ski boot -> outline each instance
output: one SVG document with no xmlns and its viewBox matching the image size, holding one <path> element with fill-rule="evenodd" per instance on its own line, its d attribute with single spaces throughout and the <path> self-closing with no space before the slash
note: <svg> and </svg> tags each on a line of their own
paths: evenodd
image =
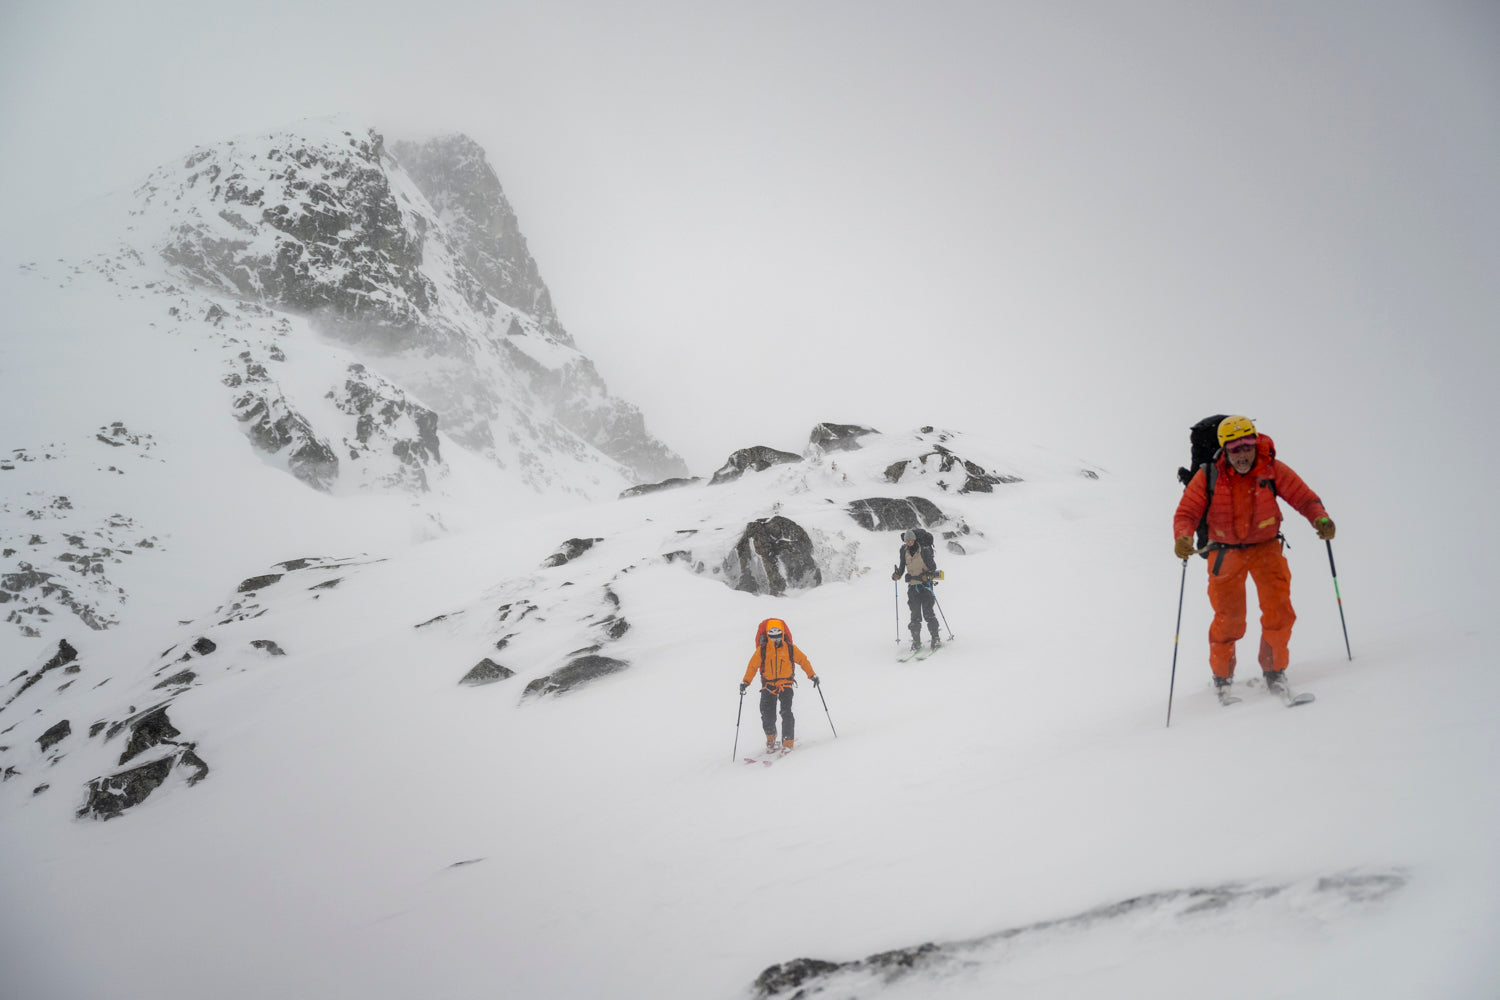
<svg viewBox="0 0 1500 1000">
<path fill-rule="evenodd" d="M 1231 689 L 1233 681 L 1232 677 L 1222 677 L 1214 676 L 1214 682 L 1217 696 L 1221 704 L 1226 705 L 1234 704 L 1242 699 L 1231 693 Z"/>
</svg>

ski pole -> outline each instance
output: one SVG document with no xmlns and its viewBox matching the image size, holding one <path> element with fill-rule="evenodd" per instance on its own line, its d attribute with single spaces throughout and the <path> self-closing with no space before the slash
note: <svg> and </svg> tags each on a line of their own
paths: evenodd
<svg viewBox="0 0 1500 1000">
<path fill-rule="evenodd" d="M 1166 722 L 1166 726 L 1169 727 L 1172 708 L 1172 703 L 1175 686 L 1175 670 L 1180 634 L 1183 599 L 1185 592 L 1185 581 L 1188 563 L 1188 559 L 1182 559 L 1182 581 L 1180 585 L 1179 602 L 1177 617 L 1176 633 L 1174 635 L 1174 646 L 1172 659 L 1171 678 L 1169 685 L 1169 699 Z"/>
<path fill-rule="evenodd" d="M 899 646 L 900 640 L 900 612 L 899 589 L 899 582 L 893 579 L 893 594 L 895 617 L 895 641 Z"/>
<path fill-rule="evenodd" d="M 946 617 L 941 608 L 940 602 L 938 602 L 936 595 L 935 589 L 929 582 L 928 586 L 929 592 L 934 596 L 934 603 L 940 615 L 943 619 L 944 626 L 947 628 L 949 633 L 948 638 L 950 641 L 954 639 L 953 631 L 947 622 Z"/>
<path fill-rule="evenodd" d="M 737 756 L 737 743 L 740 726 L 745 691 L 742 686 L 739 698 L 739 708 L 737 712 L 736 727 L 736 734 L 731 758 L 732 762 Z"/>
<path fill-rule="evenodd" d="M 1335 564 L 1331 547 L 1331 540 L 1324 540 L 1327 546 L 1331 572 L 1332 573 L 1343 633 L 1346 644 L 1346 654 L 1349 660 L 1352 661 L 1352 651 L 1350 650 L 1346 624 Z"/>
<path fill-rule="evenodd" d="M 826 704 L 826 700 L 821 691 L 821 686 L 820 682 L 814 685 L 819 695 L 825 709 L 825 714 L 828 718 L 830 724 L 830 728 L 833 732 L 834 737 L 837 738 L 837 732 L 831 719 L 831 715 Z"/>
</svg>

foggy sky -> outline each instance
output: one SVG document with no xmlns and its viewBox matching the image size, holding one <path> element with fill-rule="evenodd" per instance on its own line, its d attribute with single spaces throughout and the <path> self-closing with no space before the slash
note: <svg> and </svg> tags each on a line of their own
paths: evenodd
<svg viewBox="0 0 1500 1000">
<path fill-rule="evenodd" d="M 347 112 L 399 136 L 463 130 L 487 148 L 565 325 L 616 393 L 642 407 L 650 427 L 706 475 L 734 448 L 755 443 L 800 450 L 814 421 L 865 422 L 891 432 L 931 423 L 1059 449 L 1119 471 L 1149 467 L 1170 494 L 1190 423 L 1208 412 L 1244 412 L 1329 475 L 1357 475 L 1383 456 L 1371 439 L 1399 428 L 1419 469 L 1475 446 L 1500 341 L 1500 17 L 1495 4 L 1442 2 L 1170 3 L 757 2 L 753 3 L 9 2 L 0 8 L 0 179 L 10 219 L 125 187 L 195 145 Z M 1457 435 L 1435 456 L 1421 434 Z"/>
</svg>

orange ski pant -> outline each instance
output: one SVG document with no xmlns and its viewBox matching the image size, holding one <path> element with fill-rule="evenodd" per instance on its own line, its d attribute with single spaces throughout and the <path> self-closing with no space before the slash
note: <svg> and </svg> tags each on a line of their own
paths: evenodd
<svg viewBox="0 0 1500 1000">
<path fill-rule="evenodd" d="M 1246 632 L 1246 576 L 1254 582 L 1261 611 L 1261 641 L 1258 658 L 1262 671 L 1282 671 L 1289 665 L 1289 639 L 1296 616 L 1290 600 L 1291 573 L 1278 538 L 1243 548 L 1217 550 L 1209 554 L 1208 596 L 1215 615 L 1209 630 L 1211 670 L 1216 677 L 1232 678 L 1236 664 L 1235 644 Z"/>
</svg>

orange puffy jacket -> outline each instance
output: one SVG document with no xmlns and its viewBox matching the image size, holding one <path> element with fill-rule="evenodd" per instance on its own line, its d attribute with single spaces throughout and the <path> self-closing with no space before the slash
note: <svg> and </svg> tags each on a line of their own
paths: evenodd
<svg viewBox="0 0 1500 1000">
<path fill-rule="evenodd" d="M 1208 502 L 1204 469 L 1200 468 L 1186 488 L 1174 516 L 1174 537 L 1193 536 L 1207 506 L 1208 542 L 1237 546 L 1258 544 L 1278 537 L 1282 517 L 1277 498 L 1284 500 L 1311 522 L 1328 515 L 1321 500 L 1290 467 L 1276 459 L 1274 442 L 1262 433 L 1258 438 L 1256 462 L 1245 476 L 1236 472 L 1221 451 L 1216 461 L 1218 471 L 1212 502 Z"/>
<path fill-rule="evenodd" d="M 767 641 L 752 653 L 743 678 L 744 683 L 749 683 L 758 671 L 762 674 L 762 687 L 779 693 L 794 682 L 794 663 L 800 665 L 810 679 L 814 676 L 813 668 L 801 649 L 784 642 L 779 644 Z"/>
</svg>

